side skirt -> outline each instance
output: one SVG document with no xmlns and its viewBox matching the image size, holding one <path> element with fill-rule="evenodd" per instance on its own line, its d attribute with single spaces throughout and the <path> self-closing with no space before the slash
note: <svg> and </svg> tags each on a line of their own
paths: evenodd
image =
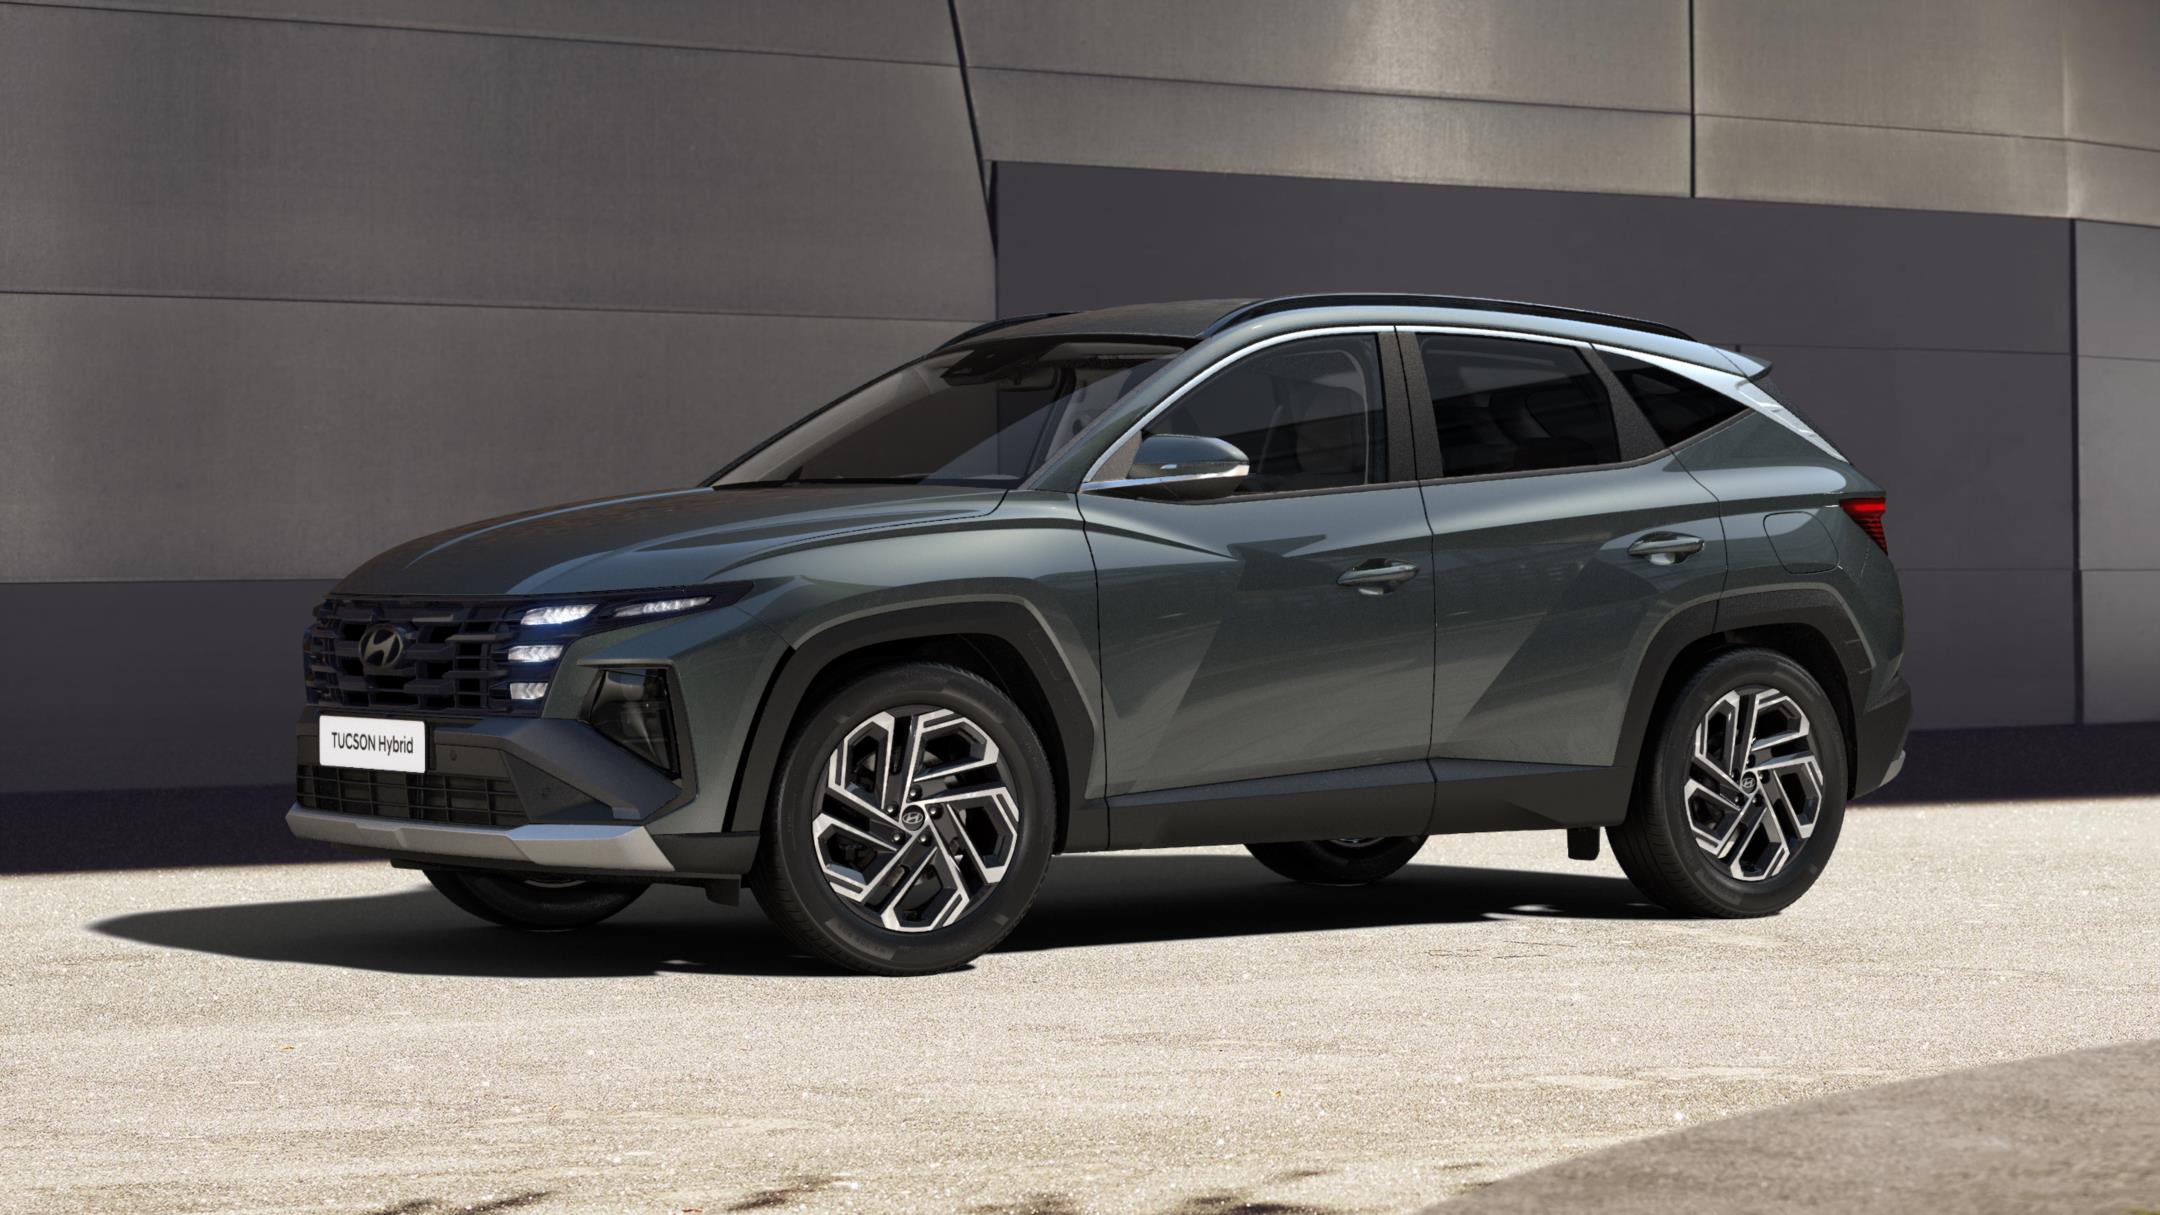
<svg viewBox="0 0 2160 1215">
<path fill-rule="evenodd" d="M 1631 772 L 1627 769 L 1458 759 L 1430 759 L 1128 794 L 1108 798 L 1109 848 L 1115 850 L 1342 838 L 1569 828 L 1614 824 L 1625 818 Z"/>
</svg>

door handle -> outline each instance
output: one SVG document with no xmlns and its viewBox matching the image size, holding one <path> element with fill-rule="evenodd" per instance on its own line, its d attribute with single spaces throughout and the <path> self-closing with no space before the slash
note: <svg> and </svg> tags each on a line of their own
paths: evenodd
<svg viewBox="0 0 2160 1215">
<path fill-rule="evenodd" d="M 1702 550 L 1705 542 L 1697 536 L 1663 531 L 1648 534 L 1631 544 L 1627 550 L 1630 555 L 1645 558 L 1658 565 L 1671 565 Z"/>
<path fill-rule="evenodd" d="M 1418 571 L 1417 565 L 1376 558 L 1345 571 L 1336 579 L 1338 585 L 1354 589 L 1362 594 L 1377 595 L 1385 593 L 1396 585 L 1415 576 Z"/>
</svg>

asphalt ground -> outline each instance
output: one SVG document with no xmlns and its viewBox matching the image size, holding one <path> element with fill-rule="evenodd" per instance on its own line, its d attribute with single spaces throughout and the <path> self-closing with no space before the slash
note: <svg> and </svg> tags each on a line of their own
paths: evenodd
<svg viewBox="0 0 2160 1215">
<path fill-rule="evenodd" d="M 2160 1040 L 2160 798 L 1856 808 L 1822 883 L 1787 914 L 1746 923 L 1673 919 L 1643 904 L 1610 861 L 1570 863 L 1557 834 L 1441 838 L 1397 878 L 1362 891 L 1307 889 L 1278 880 L 1235 849 L 1061 858 L 1038 905 L 1008 944 L 964 972 L 909 981 L 842 976 L 791 954 L 756 913 L 669 888 L 584 934 L 526 937 L 470 922 L 407 873 L 371 863 L 39 873 L 0 879 L 0 1211 L 739 1211 L 1252 1213 L 1406 1211 L 1460 1195 L 1463 1211 L 1569 1210 L 1766 1209 L 1806 1200 L 1810 1160 L 1875 1196 L 1863 1209 L 2160 1210 L 2150 1173 L 2121 1162 L 2160 1090 Z M 2016 1208 L 1969 1201 L 2014 1185 Z"/>
</svg>

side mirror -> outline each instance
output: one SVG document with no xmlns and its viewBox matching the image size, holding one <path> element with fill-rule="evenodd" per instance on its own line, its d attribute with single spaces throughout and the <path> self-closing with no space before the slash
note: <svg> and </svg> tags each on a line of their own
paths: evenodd
<svg viewBox="0 0 2160 1215">
<path fill-rule="evenodd" d="M 1166 434 L 1147 437 L 1140 443 L 1126 477 L 1083 484 L 1083 492 L 1180 501 L 1200 501 L 1232 495 L 1250 472 L 1249 458 L 1232 443 L 1213 437 Z"/>
</svg>

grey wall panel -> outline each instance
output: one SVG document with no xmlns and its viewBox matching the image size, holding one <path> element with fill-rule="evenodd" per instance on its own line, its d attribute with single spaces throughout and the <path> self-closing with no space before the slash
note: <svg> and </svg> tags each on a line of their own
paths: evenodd
<svg viewBox="0 0 2160 1215">
<path fill-rule="evenodd" d="M 2079 360 L 2079 442 L 2081 514 L 2080 566 L 2088 570 L 2160 570 L 2160 476 L 2155 475 L 2156 459 L 2160 459 L 2160 361 L 2086 358 Z M 2146 605 L 2156 634 L 2160 634 L 2160 598 Z"/>
<path fill-rule="evenodd" d="M 959 9 L 970 65 L 1060 72 L 1685 112 L 1689 106 L 1687 0 L 1184 0 L 1170 5 L 1154 0 L 961 0 Z"/>
<path fill-rule="evenodd" d="M 2160 721 L 2160 629 L 2154 626 L 2160 611 L 2160 570 L 2086 572 L 2082 592 L 2085 638 L 2085 720 L 2093 722 Z"/>
<path fill-rule="evenodd" d="M 280 783 L 292 779 L 293 726 L 301 701 L 299 635 L 328 584 L 320 582 L 0 585 L 0 654 L 11 689 L 35 689 L 36 695 L 0 696 L 0 792 Z"/>
<path fill-rule="evenodd" d="M 1676 323 L 1712 340 L 2062 353 L 2069 350 L 2068 226 L 2032 218 L 1351 182 L 1002 163 L 996 172 L 1000 236 L 998 304 L 1008 314 L 1162 299 L 1275 294 L 1319 290 L 1406 290 L 1522 298 L 1623 312 Z"/>
<path fill-rule="evenodd" d="M 1712 117 L 1697 119 L 1697 193 L 1705 197 L 2057 216 L 2068 211 L 2067 150 L 2062 140 Z"/>
<path fill-rule="evenodd" d="M 1702 114 L 1798 120 L 1828 123 L 2061 137 L 2063 132 L 2062 20 L 2059 0 L 1771 0 L 1695 0 L 1696 105 Z"/>
<path fill-rule="evenodd" d="M 930 66 L 56 8 L 0 7 L 0 289 L 304 298 L 450 301 L 866 316 L 970 317 L 986 306 L 992 266 L 957 70 Z"/>
<path fill-rule="evenodd" d="M 1772 363 L 1779 392 L 1889 493 L 1892 548 L 1901 569 L 2069 569 L 2074 566 L 2071 356 L 1963 352 L 1832 349 L 1745 345 L 1747 352 Z"/>
<path fill-rule="evenodd" d="M 2081 222 L 2076 225 L 2076 272 L 2078 321 L 2077 350 L 2082 355 L 2160 360 L 2160 230 L 2131 226 Z"/>
<path fill-rule="evenodd" d="M 2160 150 L 2160 46 L 2160 5 L 2148 0 L 2066 0 L 2063 85 L 2068 135 L 2074 139 Z"/>
<path fill-rule="evenodd" d="M 206 300 L 0 295 L 0 401 L 8 402 L 8 441 L 0 445 L 0 577 L 8 581 L 332 578 L 392 541 L 507 510 L 639 488 L 693 483 L 742 448 L 844 389 L 956 332 L 961 323 Z"/>
<path fill-rule="evenodd" d="M 2069 172 L 2069 203 L 2071 214 L 2083 218 L 2160 226 L 2160 151 L 2072 142 L 2067 145 Z"/>
<path fill-rule="evenodd" d="M 621 0 L 37 0 L 41 3 L 78 7 L 259 18 L 831 56 L 946 64 L 956 62 L 949 11 L 943 0 Z"/>
<path fill-rule="evenodd" d="M 1684 194 L 1687 188 L 1688 120 L 1685 115 L 980 69 L 970 73 L 985 156 L 993 159 L 1395 181 L 1453 182 L 1614 192 Z"/>
<path fill-rule="evenodd" d="M 1906 571 L 1900 568 L 1907 613 L 1907 676 L 1914 689 L 1915 727 L 1942 728 L 2061 724 L 2076 720 L 2072 571 Z"/>
</svg>

